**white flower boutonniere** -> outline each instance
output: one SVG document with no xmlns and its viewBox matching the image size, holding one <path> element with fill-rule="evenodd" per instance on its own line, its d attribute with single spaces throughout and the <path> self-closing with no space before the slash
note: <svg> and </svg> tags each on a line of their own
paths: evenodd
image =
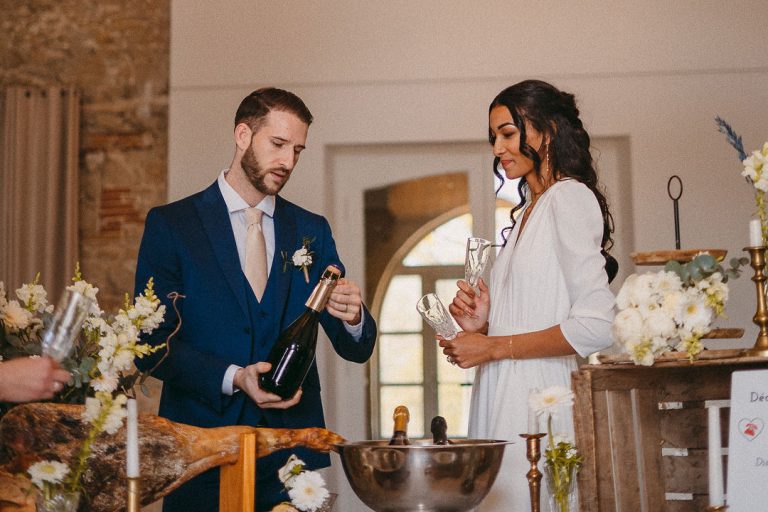
<svg viewBox="0 0 768 512">
<path fill-rule="evenodd" d="M 314 239 L 315 238 L 303 237 L 302 246 L 294 252 L 289 261 L 287 251 L 281 251 L 284 262 L 283 271 L 285 272 L 290 261 L 293 265 L 293 266 L 301 269 L 304 275 L 306 283 L 309 283 L 309 269 L 313 262 L 314 252 L 310 250 L 310 246 Z"/>
</svg>

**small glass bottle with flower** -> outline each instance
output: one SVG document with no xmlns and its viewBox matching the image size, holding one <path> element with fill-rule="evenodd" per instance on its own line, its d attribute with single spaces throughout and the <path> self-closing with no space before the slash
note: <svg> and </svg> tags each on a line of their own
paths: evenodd
<svg viewBox="0 0 768 512">
<path fill-rule="evenodd" d="M 577 474 L 583 462 L 583 457 L 578 452 L 572 440 L 565 435 L 554 435 L 553 430 L 553 419 L 558 413 L 562 407 L 571 407 L 573 403 L 573 392 L 562 386 L 551 386 L 540 392 L 532 392 L 529 396 L 529 407 L 538 418 L 546 414 L 547 436 L 544 453 L 544 474 L 551 512 L 572 512 L 578 509 L 576 489 L 576 480 Z"/>
</svg>

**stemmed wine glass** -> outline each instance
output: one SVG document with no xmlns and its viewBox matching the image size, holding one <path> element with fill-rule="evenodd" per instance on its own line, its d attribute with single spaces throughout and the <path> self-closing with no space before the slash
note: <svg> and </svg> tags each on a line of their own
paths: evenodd
<svg viewBox="0 0 768 512">
<path fill-rule="evenodd" d="M 91 299 L 79 292 L 71 289 L 65 289 L 54 312 L 52 320 L 43 333 L 41 345 L 43 354 L 59 362 L 65 359 L 70 353 L 78 336 L 83 323 L 93 303 Z"/>
</svg>

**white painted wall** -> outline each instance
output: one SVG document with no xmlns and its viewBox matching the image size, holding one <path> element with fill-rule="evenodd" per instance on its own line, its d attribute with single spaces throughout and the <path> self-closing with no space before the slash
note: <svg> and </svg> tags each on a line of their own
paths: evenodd
<svg viewBox="0 0 768 512">
<path fill-rule="evenodd" d="M 344 184 L 333 180 L 331 147 L 366 144 L 477 142 L 487 138 L 487 104 L 501 88 L 527 77 L 542 78 L 577 95 L 587 129 L 595 137 L 620 140 L 627 158 L 617 166 L 630 174 L 619 181 L 631 184 L 631 212 L 621 211 L 625 203 L 615 200 L 613 207 L 632 227 L 614 235 L 634 251 L 673 248 L 672 206 L 665 193 L 669 175 L 680 174 L 686 188 L 680 204 L 683 248 L 721 247 L 738 256 L 748 241 L 747 223 L 754 210 L 752 191 L 739 176 L 740 166 L 733 151 L 714 127 L 713 116 L 720 115 L 733 123 L 750 151 L 768 140 L 768 63 L 765 40 L 768 13 L 763 1 L 581 1 L 384 1 L 376 3 L 345 0 L 318 2 L 309 0 L 204 2 L 172 0 L 169 188 L 170 199 L 180 198 L 209 184 L 232 157 L 231 123 L 240 98 L 262 85 L 278 85 L 300 94 L 315 115 L 306 150 L 284 196 L 330 217 L 352 278 L 363 282 L 361 244 L 348 241 L 363 239 L 359 221 L 347 222 L 338 209 L 338 196 L 346 194 Z M 321 353 L 330 426 L 351 440 L 362 439 L 366 432 L 365 371 Z M 748 328 L 741 345 L 754 343 L 754 287 L 747 277 L 732 283 L 728 320 L 720 324 Z M 341 505 L 341 510 L 358 510 L 350 501 Z M 341 391 L 353 389 L 352 399 Z"/>
</svg>

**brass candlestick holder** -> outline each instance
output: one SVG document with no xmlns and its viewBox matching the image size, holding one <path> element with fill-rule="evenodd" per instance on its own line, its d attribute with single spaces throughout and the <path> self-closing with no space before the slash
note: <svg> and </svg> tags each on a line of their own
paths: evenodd
<svg viewBox="0 0 768 512">
<path fill-rule="evenodd" d="M 127 480 L 127 488 L 128 492 L 127 499 L 127 512 L 140 512 L 141 506 L 141 500 L 140 477 L 129 477 Z"/>
<path fill-rule="evenodd" d="M 750 266 L 756 271 L 751 280 L 756 283 L 757 305 L 757 309 L 752 321 L 759 327 L 759 333 L 754 346 L 743 353 L 748 356 L 768 357 L 768 309 L 765 296 L 766 286 L 766 281 L 768 278 L 765 274 L 766 254 L 767 249 L 764 245 L 760 247 L 747 247 L 743 249 L 750 254 Z"/>
<path fill-rule="evenodd" d="M 541 456 L 540 445 L 540 439 L 546 435 L 545 433 L 537 433 L 535 434 L 520 434 L 520 437 L 526 439 L 526 458 L 531 464 L 531 468 L 526 474 L 529 486 L 529 490 L 531 503 L 531 512 L 540 512 L 540 501 L 541 487 L 540 482 L 542 478 L 542 474 L 538 468 L 538 462 Z"/>
</svg>

